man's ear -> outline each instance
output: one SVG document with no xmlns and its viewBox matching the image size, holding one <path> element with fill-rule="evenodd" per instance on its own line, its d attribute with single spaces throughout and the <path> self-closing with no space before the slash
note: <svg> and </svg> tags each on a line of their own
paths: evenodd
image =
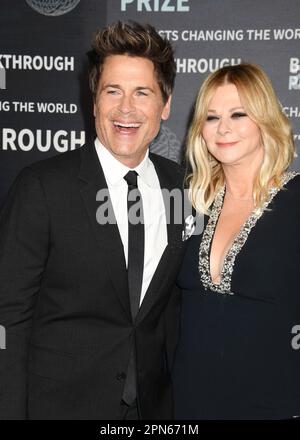
<svg viewBox="0 0 300 440">
<path fill-rule="evenodd" d="M 169 118 L 171 107 L 172 95 L 170 95 L 165 105 L 164 106 L 162 113 L 161 119 L 163 120 L 167 120 Z"/>
</svg>

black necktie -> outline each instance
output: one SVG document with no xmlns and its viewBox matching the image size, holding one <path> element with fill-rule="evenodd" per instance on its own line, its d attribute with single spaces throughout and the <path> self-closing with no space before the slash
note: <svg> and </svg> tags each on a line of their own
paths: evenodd
<svg viewBox="0 0 300 440">
<path fill-rule="evenodd" d="M 137 173 L 134 171 L 129 171 L 124 178 L 128 185 L 127 205 L 128 215 L 128 282 L 131 310 L 132 318 L 134 322 L 139 309 L 140 298 L 142 286 L 144 262 L 144 227 L 143 208 L 141 195 L 137 185 Z M 122 398 L 128 405 L 132 405 L 137 396 L 136 377 L 136 359 L 134 345 L 133 341 L 127 372 Z"/>
<path fill-rule="evenodd" d="M 128 185 L 127 205 L 128 213 L 128 281 L 129 291 L 131 310 L 133 321 L 135 320 L 139 307 L 142 284 L 143 277 L 144 257 L 144 229 L 143 208 L 141 195 L 137 185 L 137 175 L 136 171 L 129 171 L 124 178 Z"/>
</svg>

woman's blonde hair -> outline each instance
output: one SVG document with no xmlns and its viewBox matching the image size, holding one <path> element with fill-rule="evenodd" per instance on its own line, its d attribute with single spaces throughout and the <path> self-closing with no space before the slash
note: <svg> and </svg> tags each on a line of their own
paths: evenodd
<svg viewBox="0 0 300 440">
<path fill-rule="evenodd" d="M 191 201 L 196 210 L 207 214 L 216 194 L 225 182 L 222 166 L 209 152 L 202 136 L 202 132 L 207 116 L 209 102 L 218 87 L 225 84 L 234 84 L 237 88 L 242 104 L 247 114 L 259 126 L 264 152 L 264 157 L 262 165 L 255 181 L 253 195 L 256 208 L 262 207 L 268 198 L 268 192 L 271 181 L 273 186 L 280 187 L 282 173 L 286 171 L 296 155 L 291 125 L 288 119 L 283 112 L 282 108 L 269 79 L 261 68 L 253 64 L 244 63 L 237 65 L 224 67 L 211 74 L 204 82 L 198 94 L 193 120 L 189 131 L 187 145 L 187 159 L 191 167 L 191 173 L 188 178 Z"/>
</svg>

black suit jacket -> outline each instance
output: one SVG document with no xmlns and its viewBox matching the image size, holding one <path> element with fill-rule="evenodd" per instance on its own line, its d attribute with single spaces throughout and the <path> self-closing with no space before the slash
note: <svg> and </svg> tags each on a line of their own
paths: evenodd
<svg viewBox="0 0 300 440">
<path fill-rule="evenodd" d="M 138 396 L 142 418 L 172 418 L 172 399 L 169 371 L 177 332 L 179 300 L 173 286 L 183 251 L 182 224 L 175 224 L 172 217 L 168 225 L 168 243 L 142 303 L 135 324 L 131 318 L 124 253 L 117 224 L 99 225 L 96 220 L 96 211 L 100 204 L 96 200 L 97 191 L 107 186 L 94 146 L 90 145 L 34 164 L 22 171 L 11 190 L 1 212 L 0 225 L 0 324 L 5 326 L 7 334 L 6 349 L 0 351 L 0 419 L 115 419 L 119 418 L 120 404 L 131 345 L 135 343 L 137 356 Z M 182 188 L 183 172 L 178 165 L 162 157 L 151 155 L 162 189 Z"/>
</svg>

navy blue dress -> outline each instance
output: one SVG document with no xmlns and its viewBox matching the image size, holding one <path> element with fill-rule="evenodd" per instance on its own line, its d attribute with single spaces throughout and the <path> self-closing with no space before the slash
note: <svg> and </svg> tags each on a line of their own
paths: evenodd
<svg viewBox="0 0 300 440">
<path fill-rule="evenodd" d="M 187 249 L 177 282 L 182 292 L 181 329 L 174 365 L 173 374 L 176 419 L 280 419 L 300 416 L 300 336 L 300 292 L 299 284 L 300 274 L 300 176 L 288 174 L 283 189 L 270 195 L 268 210 L 250 217 L 225 258 L 222 274 L 223 285 L 219 286 L 212 283 L 209 271 L 209 256 L 214 231 L 221 208 L 225 189 L 219 198 L 219 206 L 213 208 L 213 222 L 207 218 L 203 233 L 191 237 L 188 242 Z"/>
</svg>

